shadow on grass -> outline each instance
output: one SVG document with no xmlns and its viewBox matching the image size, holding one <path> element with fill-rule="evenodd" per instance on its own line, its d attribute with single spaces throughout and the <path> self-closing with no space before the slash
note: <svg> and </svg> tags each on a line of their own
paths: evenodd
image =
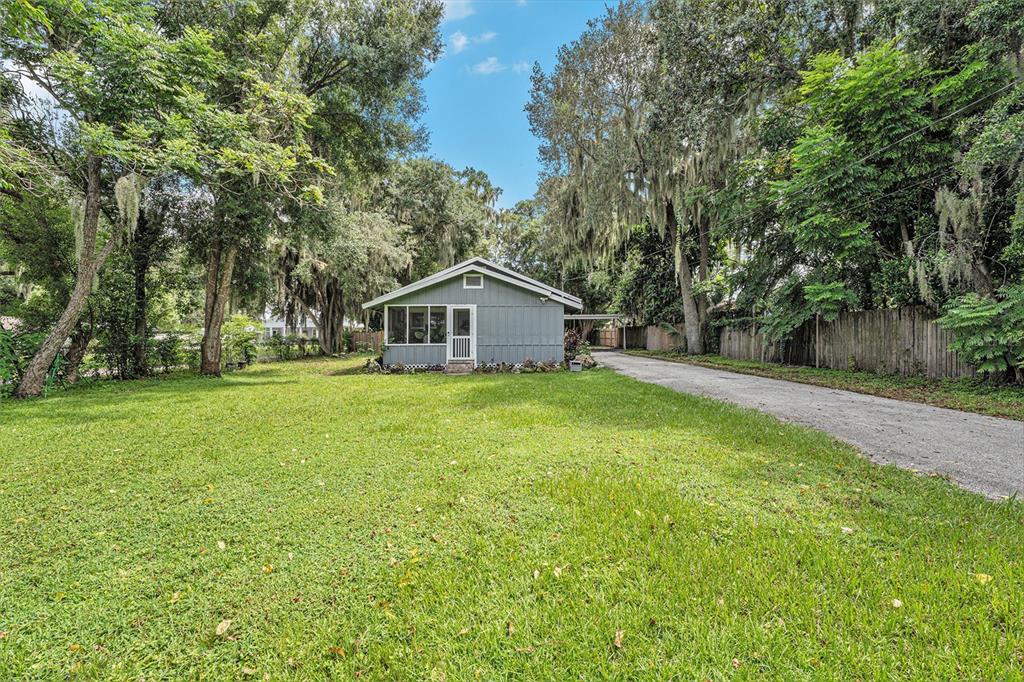
<svg viewBox="0 0 1024 682">
<path fill-rule="evenodd" d="M 332 370 L 323 373 L 324 375 L 330 377 L 361 375 L 369 374 L 362 363 L 355 366 Z"/>
<path fill-rule="evenodd" d="M 0 414 L 7 425 L 44 421 L 58 421 L 67 425 L 104 420 L 116 421 L 133 417 L 117 410 L 119 405 L 130 405 L 133 411 L 162 404 L 186 409 L 189 405 L 217 399 L 225 393 L 261 386 L 277 386 L 299 383 L 295 378 L 282 378 L 287 374 L 280 369 L 261 369 L 252 373 L 238 372 L 227 374 L 223 378 L 205 377 L 192 373 L 182 373 L 128 381 L 103 380 L 92 382 L 53 393 L 46 397 L 27 400 L 0 400 Z"/>
<path fill-rule="evenodd" d="M 631 431 L 681 438 L 677 457 L 693 457 L 689 465 L 704 468 L 723 486 L 719 491 L 730 490 L 760 506 L 764 500 L 784 500 L 799 507 L 808 504 L 825 504 L 840 509 L 860 508 L 925 516 L 933 515 L 937 508 L 978 517 L 993 513 L 1017 519 L 1024 517 L 1024 505 L 1017 502 L 995 504 L 948 481 L 873 463 L 852 447 L 822 432 L 803 426 L 785 423 L 770 415 L 716 400 L 676 392 L 664 387 L 641 383 L 604 369 L 580 374 L 488 375 L 469 381 L 457 407 L 467 410 L 511 410 L 528 419 L 532 413 L 538 424 L 556 422 L 581 428 L 592 445 L 600 446 L 603 437 L 616 438 Z M 687 481 L 679 481 L 680 489 L 686 488 Z"/>
</svg>

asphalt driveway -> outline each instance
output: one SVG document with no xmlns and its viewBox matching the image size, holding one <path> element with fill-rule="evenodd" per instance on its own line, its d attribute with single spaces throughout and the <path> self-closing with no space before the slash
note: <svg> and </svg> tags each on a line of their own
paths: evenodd
<svg viewBox="0 0 1024 682">
<path fill-rule="evenodd" d="M 833 389 L 612 352 L 598 354 L 599 362 L 625 375 L 679 391 L 713 398 L 760 410 L 782 420 L 818 429 L 855 446 L 877 464 L 893 464 L 902 468 L 945 475 L 963 487 L 993 498 L 1024 494 L 1024 422 L 998 418 Z"/>
</svg>

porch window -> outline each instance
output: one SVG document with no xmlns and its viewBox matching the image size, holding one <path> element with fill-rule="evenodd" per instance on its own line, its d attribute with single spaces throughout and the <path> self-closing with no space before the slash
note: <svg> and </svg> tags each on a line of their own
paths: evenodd
<svg viewBox="0 0 1024 682">
<path fill-rule="evenodd" d="M 447 334 L 447 306 L 400 306 L 387 306 L 387 338 L 389 344 L 411 345 L 422 344 L 445 344 Z"/>
<path fill-rule="evenodd" d="M 397 344 L 405 344 L 407 341 L 407 306 L 392 306 L 388 308 L 388 343 Z"/>
<path fill-rule="evenodd" d="M 427 343 L 428 335 L 428 308 L 424 306 L 417 306 L 415 307 L 409 307 L 408 312 L 409 326 L 408 343 L 413 344 L 418 344 Z"/>
<path fill-rule="evenodd" d="M 430 307 L 429 323 L 430 327 L 429 332 L 429 337 L 430 343 L 445 343 L 446 339 L 446 315 L 447 311 L 446 307 L 435 307 Z"/>
</svg>

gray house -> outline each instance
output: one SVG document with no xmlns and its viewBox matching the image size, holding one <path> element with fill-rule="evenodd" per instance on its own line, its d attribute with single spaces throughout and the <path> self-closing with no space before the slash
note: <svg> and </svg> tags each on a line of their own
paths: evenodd
<svg viewBox="0 0 1024 682">
<path fill-rule="evenodd" d="M 445 367 L 450 370 L 474 368 L 479 365 L 522 364 L 528 357 L 538 362 L 562 362 L 564 355 L 563 338 L 565 309 L 582 310 L 582 301 L 578 298 L 477 256 L 363 304 L 364 309 L 384 309 L 384 365 L 389 366 L 397 362 L 414 367 Z"/>
</svg>

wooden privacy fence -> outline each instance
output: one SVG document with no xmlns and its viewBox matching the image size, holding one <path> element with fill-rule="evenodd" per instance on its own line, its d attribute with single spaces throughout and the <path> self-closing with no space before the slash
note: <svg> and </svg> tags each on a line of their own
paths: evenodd
<svg viewBox="0 0 1024 682">
<path fill-rule="evenodd" d="M 729 358 L 810 366 L 815 366 L 817 354 L 820 367 L 839 369 L 858 369 L 883 373 L 895 373 L 906 376 L 921 375 L 934 379 L 974 376 L 974 370 L 947 348 L 954 338 L 952 333 L 935 323 L 933 314 L 923 307 L 904 307 L 906 308 L 850 312 L 843 313 L 833 322 L 820 321 L 817 339 L 813 318 L 796 330 L 791 340 L 777 343 L 768 342 L 762 334 L 751 329 L 722 328 L 720 354 Z"/>
<path fill-rule="evenodd" d="M 597 329 L 592 332 L 593 344 L 598 346 L 621 347 L 621 327 L 606 327 Z"/>
<path fill-rule="evenodd" d="M 626 335 L 626 349 L 663 350 L 669 351 L 685 348 L 685 337 L 682 331 L 682 325 L 675 325 L 671 328 L 678 333 L 673 333 L 668 329 L 657 326 L 648 326 L 612 327 L 595 330 L 592 335 L 595 345 L 607 346 L 615 348 L 623 348 L 623 342 L 622 333 Z"/>
<path fill-rule="evenodd" d="M 652 328 L 636 327 L 607 327 L 592 331 L 591 337 L 593 345 L 604 346 L 623 349 L 623 334 L 625 334 L 625 347 L 629 349 L 645 348 L 648 330 Z"/>
<path fill-rule="evenodd" d="M 644 346 L 647 350 L 658 351 L 669 351 L 685 349 L 686 345 L 686 340 L 682 325 L 673 325 L 668 328 L 660 326 L 647 326 L 644 330 Z"/>
<path fill-rule="evenodd" d="M 383 339 L 383 331 L 352 331 L 352 345 L 354 350 L 362 349 L 367 347 L 371 349 L 375 352 L 380 352 L 382 347 Z"/>
</svg>

